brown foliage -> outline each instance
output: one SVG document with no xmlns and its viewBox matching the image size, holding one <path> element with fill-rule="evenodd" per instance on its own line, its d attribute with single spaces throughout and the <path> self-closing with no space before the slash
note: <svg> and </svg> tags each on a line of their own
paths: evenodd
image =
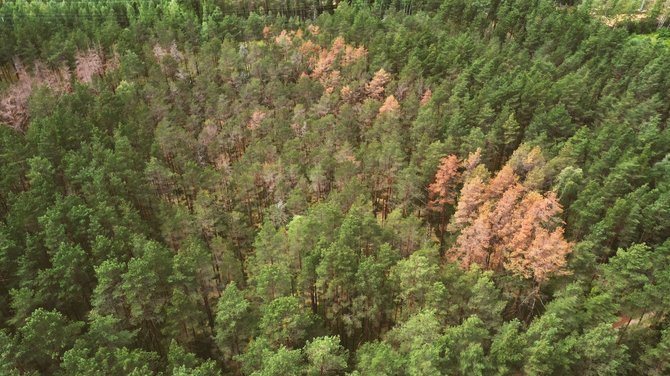
<svg viewBox="0 0 670 376">
<path fill-rule="evenodd" d="M 259 128 L 263 120 L 264 120 L 267 115 L 266 113 L 262 111 L 257 109 L 253 113 L 250 119 L 247 124 L 247 128 L 251 130 L 255 130 Z"/>
<path fill-rule="evenodd" d="M 169 56 L 179 62 L 179 61 L 183 60 L 183 54 L 179 51 L 177 47 L 176 42 L 174 42 L 167 48 L 163 48 L 160 44 L 156 44 L 153 49 L 154 55 L 158 61 L 161 61 L 164 57 Z"/>
<path fill-rule="evenodd" d="M 564 239 L 563 233 L 564 229 L 559 227 L 551 232 L 543 228 L 538 228 L 530 245 L 525 251 L 515 250 L 511 252 L 508 263 L 505 267 L 513 272 L 526 278 L 533 278 L 536 282 L 541 283 L 545 282 L 550 276 L 563 274 L 567 273 L 563 270 L 566 264 L 566 257 L 571 251 L 572 245 Z"/>
<path fill-rule="evenodd" d="M 382 68 L 377 71 L 370 82 L 366 86 L 366 92 L 369 97 L 376 99 L 382 99 L 385 88 L 385 85 L 390 81 L 391 75 Z"/>
<path fill-rule="evenodd" d="M 327 75 L 322 76 L 320 81 L 322 85 L 325 89 L 326 93 L 330 94 L 334 91 L 335 87 L 339 86 L 340 78 L 340 70 L 333 70 Z"/>
<path fill-rule="evenodd" d="M 85 51 L 78 51 L 76 54 L 76 68 L 75 73 L 78 80 L 82 82 L 91 84 L 94 76 L 104 74 L 106 68 L 101 52 L 95 49 L 90 49 Z"/>
<path fill-rule="evenodd" d="M 304 56 L 308 57 L 309 65 L 312 70 L 311 77 L 319 80 L 320 82 L 328 92 L 332 92 L 336 88 L 332 83 L 335 77 L 339 83 L 339 67 L 345 67 L 363 58 L 367 55 L 367 50 L 362 47 L 356 48 L 347 44 L 343 38 L 339 35 L 333 42 L 330 49 L 322 48 L 310 41 L 303 42 L 299 48 L 299 52 Z M 335 76 L 333 72 L 337 72 Z"/>
<path fill-rule="evenodd" d="M 323 48 L 310 40 L 303 41 L 299 44 L 297 58 L 307 62 L 307 72 L 303 72 L 300 76 L 302 78 L 308 77 L 319 81 L 328 95 L 338 90 L 343 90 L 339 88 L 340 80 L 340 75 L 342 68 L 346 67 L 366 57 L 368 51 L 363 47 L 355 47 L 346 43 L 343 37 L 339 36 L 333 40 L 330 48 Z M 282 31 L 281 35 L 275 39 L 280 45 L 280 37 L 284 36 L 290 40 L 292 34 L 296 38 L 302 39 L 302 32 L 288 33 Z M 348 101 L 355 99 L 352 94 L 354 92 L 349 91 L 344 99 Z M 307 27 L 312 35 L 318 32 L 318 27 Z M 287 49 L 291 44 L 287 42 L 283 44 Z"/>
<path fill-rule="evenodd" d="M 307 26 L 307 30 L 313 35 L 316 36 L 320 34 L 320 30 L 319 26 L 312 24 L 311 24 Z"/>
<path fill-rule="evenodd" d="M 321 48 L 316 44 L 310 40 L 306 40 L 308 41 L 305 41 L 299 46 L 298 51 L 303 55 L 308 56 L 316 54 L 320 52 Z"/>
<path fill-rule="evenodd" d="M 272 29 L 269 25 L 264 26 L 264 27 L 262 31 L 263 35 L 264 38 L 267 39 L 272 35 Z"/>
<path fill-rule="evenodd" d="M 218 128 L 212 121 L 206 121 L 205 125 L 199 135 L 199 141 L 202 145 L 207 146 L 211 144 L 214 140 L 218 132 Z"/>
<path fill-rule="evenodd" d="M 292 36 L 288 34 L 286 30 L 282 30 L 280 34 L 276 37 L 275 38 L 275 42 L 276 44 L 281 46 L 286 47 L 290 46 L 292 42 Z"/>
<path fill-rule="evenodd" d="M 479 217 L 476 218 L 472 224 L 464 229 L 456 241 L 456 245 L 452 251 L 457 250 L 461 256 L 460 259 L 462 267 L 468 268 L 474 263 L 481 265 L 489 265 L 489 250 L 491 243 L 492 232 L 488 222 L 488 210 L 484 210 Z"/>
<path fill-rule="evenodd" d="M 572 245 L 564 239 L 561 217 L 562 209 L 554 193 L 550 192 L 543 195 L 525 185 L 514 171 L 512 165 L 508 164 L 486 184 L 480 177 L 476 176 L 465 182 L 450 228 L 451 232 L 461 230 L 455 244 L 449 251 L 448 255 L 451 260 L 460 262 L 463 267 L 468 267 L 474 262 L 486 269 L 500 271 L 504 269 L 524 278 L 532 279 L 539 284 L 544 283 L 550 276 L 563 274 L 567 256 L 571 251 Z M 526 167 L 531 170 L 537 165 L 538 157 L 537 152 L 533 152 Z"/>
<path fill-rule="evenodd" d="M 499 201 L 494 205 L 490 220 L 490 224 L 493 230 L 502 237 L 506 238 L 515 235 L 509 231 L 514 230 L 515 226 L 511 226 L 510 222 L 515 214 L 519 214 L 515 210 L 520 198 L 523 194 L 523 186 L 517 183 L 504 192 Z"/>
<path fill-rule="evenodd" d="M 31 71 L 27 71 L 19 59 L 15 57 L 14 65 L 18 79 L 3 93 L 0 102 L 0 123 L 5 123 L 18 130 L 24 130 L 28 122 L 28 100 L 34 89 L 40 86 L 46 86 L 55 94 L 62 95 L 72 90 L 70 69 L 65 64 L 55 69 L 48 67 L 40 61 L 35 62 Z M 111 70 L 116 69 L 119 65 L 119 57 L 116 53 L 107 59 L 99 49 L 89 49 L 85 51 L 77 51 L 75 58 L 76 64 L 74 74 L 77 80 L 83 83 L 91 84 L 95 75 L 100 76 Z"/>
<path fill-rule="evenodd" d="M 346 45 L 344 55 L 342 59 L 342 65 L 347 66 L 357 61 L 366 57 L 368 52 L 362 45 L 356 48 L 350 45 Z"/>
<path fill-rule="evenodd" d="M 28 99 L 32 91 L 32 81 L 29 79 L 21 79 L 11 86 L 7 92 L 3 93 L 3 97 L 0 101 L 0 122 L 9 124 L 9 125 L 18 130 L 22 130 L 26 125 L 28 118 L 27 107 Z"/>
<path fill-rule="evenodd" d="M 52 90 L 55 93 L 61 95 L 71 91 L 70 74 L 69 68 L 62 66 L 56 69 L 51 69 L 43 63 L 38 61 L 34 65 L 31 79 L 32 81 L 33 87 L 40 86 L 45 86 Z"/>
<path fill-rule="evenodd" d="M 13 128 L 20 131 L 24 130 L 28 122 L 28 100 L 34 88 L 41 86 L 46 86 L 56 94 L 61 95 L 67 92 L 71 91 L 70 74 L 69 69 L 64 66 L 54 70 L 49 68 L 44 64 L 40 62 L 36 62 L 33 67 L 33 71 L 29 72 L 25 69 L 19 60 L 16 58 L 14 64 L 17 70 L 18 80 L 9 87 L 0 101 L 0 122 L 8 124 Z"/>
<path fill-rule="evenodd" d="M 429 89 L 427 89 L 424 93 L 420 101 L 420 106 L 425 106 L 432 98 L 432 91 Z"/>
<path fill-rule="evenodd" d="M 483 180 L 479 177 L 474 177 L 466 182 L 463 186 L 456 210 L 453 217 L 453 221 L 451 226 L 453 231 L 460 229 L 469 224 L 473 223 L 477 216 L 480 208 L 486 200 L 486 196 L 485 194 L 487 187 Z"/>
<path fill-rule="evenodd" d="M 353 98 L 353 92 L 349 86 L 347 85 L 346 85 L 342 87 L 340 91 L 341 98 L 345 101 L 351 101 Z"/>
<path fill-rule="evenodd" d="M 467 180 L 468 178 L 479 164 L 481 160 L 481 149 L 477 148 L 474 152 L 470 153 L 466 159 L 462 163 L 464 170 L 465 170 L 463 174 L 464 180 Z"/>
<path fill-rule="evenodd" d="M 459 164 L 458 158 L 454 155 L 449 155 L 441 160 L 441 163 L 435 177 L 435 182 L 429 185 L 428 189 L 430 198 L 429 205 L 430 210 L 442 212 L 444 209 L 445 205 L 452 205 L 455 203 L 456 193 L 455 189 L 460 177 L 460 173 L 458 172 Z"/>
<path fill-rule="evenodd" d="M 183 78 L 185 77 L 184 72 L 179 68 L 177 68 L 176 72 L 170 73 L 173 68 L 170 68 L 170 65 L 166 63 L 166 57 L 172 58 L 177 64 L 177 66 L 184 61 L 184 56 L 182 52 L 177 48 L 176 42 L 173 42 L 169 47 L 165 48 L 158 44 L 154 45 L 153 51 L 154 55 L 160 66 L 163 73 L 167 75 L 174 74 L 177 76 L 175 77 Z"/>
<path fill-rule="evenodd" d="M 497 199 L 508 189 L 518 182 L 518 178 L 510 165 L 505 165 L 496 175 L 491 181 L 487 188 L 487 197 L 490 199 Z"/>
<path fill-rule="evenodd" d="M 389 112 L 393 112 L 397 111 L 400 107 L 400 106 L 394 95 L 389 95 L 391 96 L 387 97 L 384 103 L 380 108 L 379 110 L 379 114 L 381 114 Z"/>
</svg>

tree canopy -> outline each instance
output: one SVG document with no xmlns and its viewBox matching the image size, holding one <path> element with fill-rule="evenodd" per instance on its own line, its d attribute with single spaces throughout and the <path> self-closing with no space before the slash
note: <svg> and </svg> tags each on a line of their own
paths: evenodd
<svg viewBox="0 0 670 376">
<path fill-rule="evenodd" d="M 505 375 L 662 375 L 670 372 L 670 139 L 670 46 L 660 1 L 651 5 L 649 19 L 626 24 L 603 22 L 601 3 L 544 0 L 480 1 L 447 0 L 257 1 L 138 1 L 5 1 L 0 8 L 0 372 L 7 375 Z"/>
</svg>

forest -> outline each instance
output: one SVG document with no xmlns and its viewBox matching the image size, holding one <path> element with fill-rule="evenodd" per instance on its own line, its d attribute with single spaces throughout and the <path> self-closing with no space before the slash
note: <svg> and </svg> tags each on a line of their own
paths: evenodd
<svg viewBox="0 0 670 376">
<path fill-rule="evenodd" d="M 73 0 L 0 1 L 0 375 L 197 376 L 670 375 L 670 32 L 658 21 L 659 13 L 620 25 L 607 24 L 598 14 L 606 2 L 535 0 Z"/>
</svg>

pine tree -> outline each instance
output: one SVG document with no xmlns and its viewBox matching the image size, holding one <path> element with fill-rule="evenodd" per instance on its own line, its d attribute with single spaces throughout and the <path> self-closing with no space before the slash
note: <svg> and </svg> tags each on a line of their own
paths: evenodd
<svg viewBox="0 0 670 376">
<path fill-rule="evenodd" d="M 438 222 L 436 226 L 436 231 L 442 245 L 448 221 L 448 213 L 455 203 L 457 185 L 460 183 L 461 174 L 458 170 L 460 166 L 458 158 L 454 155 L 451 155 L 442 159 L 435 176 L 435 181 L 429 185 L 428 190 L 429 196 L 428 209 L 438 214 Z"/>
</svg>

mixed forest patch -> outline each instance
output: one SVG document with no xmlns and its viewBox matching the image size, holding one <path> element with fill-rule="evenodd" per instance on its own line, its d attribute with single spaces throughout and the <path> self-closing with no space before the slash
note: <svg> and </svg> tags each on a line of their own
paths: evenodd
<svg viewBox="0 0 670 376">
<path fill-rule="evenodd" d="M 0 365 L 2 375 L 495 375 L 662 375 L 670 372 L 670 166 L 670 50 L 667 44 L 601 23 L 584 5 L 566 7 L 549 0 L 479 1 L 179 1 L 99 1 L 79 2 L 6 1 L 0 8 Z"/>
</svg>

